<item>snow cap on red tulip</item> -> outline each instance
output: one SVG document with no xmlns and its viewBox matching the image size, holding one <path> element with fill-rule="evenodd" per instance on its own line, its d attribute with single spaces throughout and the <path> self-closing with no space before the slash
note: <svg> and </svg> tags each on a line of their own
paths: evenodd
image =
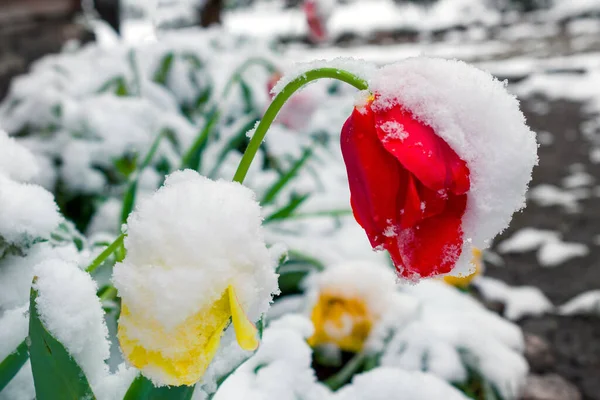
<svg viewBox="0 0 600 400">
<path fill-rule="evenodd" d="M 494 237 L 508 226 L 513 214 L 525 205 L 525 195 L 533 168 L 537 163 L 537 145 L 534 133 L 528 128 L 516 98 L 508 93 L 504 84 L 485 72 L 459 61 L 418 57 L 380 68 L 369 80 L 370 97 L 362 96 L 342 130 L 341 145 L 348 172 L 352 206 L 356 219 L 365 230 L 373 246 L 388 250 L 401 277 L 412 280 L 442 274 L 467 275 L 476 268 L 471 262 L 473 247 L 486 248 Z"/>
</svg>

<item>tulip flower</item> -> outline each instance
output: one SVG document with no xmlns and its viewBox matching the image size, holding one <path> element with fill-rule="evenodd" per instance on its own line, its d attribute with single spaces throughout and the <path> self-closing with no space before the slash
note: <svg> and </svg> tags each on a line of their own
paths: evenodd
<svg viewBox="0 0 600 400">
<path fill-rule="evenodd" d="M 357 352 L 361 351 L 373 328 L 383 317 L 386 312 L 397 304 L 397 294 L 391 270 L 386 267 L 375 264 L 360 262 L 352 262 L 331 267 L 317 276 L 310 283 L 309 296 L 315 299 L 310 315 L 311 320 L 314 326 L 314 333 L 308 340 L 309 346 L 315 347 L 332 343 L 342 350 L 350 352 Z"/>
<path fill-rule="evenodd" d="M 235 181 L 242 182 L 268 128 L 291 95 L 305 85 L 320 78 L 334 78 L 362 90 L 360 99 L 341 131 L 341 148 L 348 176 L 352 208 L 355 218 L 365 231 L 373 248 L 387 250 L 401 278 L 413 281 L 438 275 L 469 276 L 475 268 L 470 259 L 473 248 L 486 248 L 494 237 L 508 226 L 513 214 L 525 206 L 525 197 L 532 171 L 538 160 L 535 135 L 526 124 L 518 102 L 506 89 L 505 85 L 486 72 L 459 61 L 417 57 L 375 69 L 360 65 L 350 60 L 336 60 L 335 64 L 342 68 L 310 66 L 293 80 L 285 80 L 255 131 L 234 177 Z"/>
<path fill-rule="evenodd" d="M 216 182 L 200 176 L 193 170 L 174 172 L 154 195 L 140 202 L 139 207 L 129 216 L 126 242 L 127 254 L 124 260 L 115 266 L 113 281 L 122 299 L 122 309 L 119 321 L 118 336 L 123 354 L 129 363 L 137 368 L 157 385 L 192 385 L 200 379 L 216 354 L 223 331 L 232 323 L 239 346 L 245 350 L 254 350 L 258 345 L 257 329 L 251 321 L 255 321 L 268 309 L 273 293 L 277 292 L 277 277 L 262 235 L 260 208 L 250 190 L 236 183 Z"/>
<path fill-rule="evenodd" d="M 314 43 L 324 42 L 327 38 L 327 30 L 326 23 L 330 13 L 328 9 L 322 5 L 316 0 L 306 0 L 303 5 L 303 8 L 309 30 L 309 39 Z"/>
<path fill-rule="evenodd" d="M 463 242 L 461 220 L 465 211 L 470 183 L 468 166 L 445 141 L 435 134 L 433 129 L 415 118 L 410 112 L 397 105 L 387 109 L 372 107 L 374 97 L 370 97 L 366 104 L 356 107 L 342 129 L 341 138 L 342 153 L 346 164 L 351 194 L 351 205 L 356 219 L 366 232 L 373 248 L 385 248 L 389 253 L 400 275 L 409 279 L 431 276 L 449 272 L 460 256 Z"/>
</svg>

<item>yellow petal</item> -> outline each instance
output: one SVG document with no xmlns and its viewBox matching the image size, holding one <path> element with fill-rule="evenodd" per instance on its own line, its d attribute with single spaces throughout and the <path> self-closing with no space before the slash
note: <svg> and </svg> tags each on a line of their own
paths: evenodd
<svg viewBox="0 0 600 400">
<path fill-rule="evenodd" d="M 234 289 L 232 285 L 228 285 L 228 289 L 232 320 L 236 336 L 238 343 L 242 349 L 250 351 L 256 350 L 259 344 L 257 328 L 255 326 L 249 319 L 245 313 L 238 300 Z"/>
<path fill-rule="evenodd" d="M 167 329 L 157 320 L 149 320 L 130 312 L 126 304 L 122 304 L 122 310 L 119 322 L 118 336 L 123 355 L 132 365 L 141 370 L 143 374 L 153 380 L 156 384 L 176 386 L 185 385 L 192 385 L 200 379 L 213 359 L 219 346 L 221 336 L 231 317 L 228 294 L 224 292 L 220 299 L 211 305 L 190 317 L 173 329 Z"/>
<path fill-rule="evenodd" d="M 469 286 L 473 279 L 482 273 L 482 251 L 474 247 L 472 253 L 473 254 L 472 263 L 476 268 L 474 272 L 467 276 L 453 277 L 455 276 L 444 276 L 443 278 L 444 282 L 450 285 L 454 286 L 458 288 L 465 289 Z"/>
</svg>

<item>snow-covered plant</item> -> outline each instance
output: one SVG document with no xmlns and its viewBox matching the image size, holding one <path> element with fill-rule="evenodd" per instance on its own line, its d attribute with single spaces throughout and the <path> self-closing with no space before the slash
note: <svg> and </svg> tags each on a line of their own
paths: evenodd
<svg viewBox="0 0 600 400">
<path fill-rule="evenodd" d="M 348 60 L 302 66 L 275 86 L 274 99 L 246 141 L 245 129 L 263 110 L 223 106 L 231 86 L 239 84 L 243 102 L 251 97 L 241 75 L 247 66 L 269 62 L 251 59 L 239 66 L 221 83 L 203 68 L 228 66 L 226 56 L 210 59 L 190 56 L 187 45 L 175 52 L 163 51 L 150 54 L 154 63 L 144 61 L 144 53 L 119 48 L 123 63 L 111 95 L 89 96 L 98 83 L 93 77 L 68 90 L 65 78 L 81 77 L 68 69 L 78 57 L 62 61 L 40 74 L 60 83 L 51 92 L 61 103 L 32 125 L 24 116 L 37 106 L 30 87 L 22 83 L 0 112 L 16 118 L 9 123 L 10 132 L 60 166 L 58 182 L 80 172 L 86 184 L 99 184 L 87 194 L 100 195 L 112 174 L 98 175 L 98 165 L 123 174 L 112 187 L 119 211 L 96 217 L 124 224 L 121 233 L 101 251 L 74 247 L 73 253 L 57 260 L 44 256 L 31 270 L 21 300 L 0 317 L 20 328 L 11 331 L 0 365 L 0 392 L 25 381 L 23 399 L 66 398 L 225 398 L 234 394 L 250 398 L 255 391 L 265 398 L 353 398 L 379 382 L 393 393 L 391 379 L 431 382 L 431 393 L 462 398 L 448 383 L 467 388 L 473 378 L 507 400 L 516 397 L 526 371 L 519 328 L 488 312 L 467 295 L 440 281 L 398 287 L 396 277 L 416 283 L 423 278 L 453 274 L 466 279 L 473 271 L 472 256 L 508 225 L 513 213 L 523 206 L 525 192 L 537 159 L 535 137 L 526 126 L 516 100 L 491 76 L 461 62 L 419 57 L 379 68 Z M 280 246 L 267 247 L 301 214 L 295 212 L 311 193 L 297 194 L 303 183 L 298 177 L 292 190 L 289 185 L 318 146 L 296 150 L 301 156 L 281 164 L 269 151 L 259 153 L 265 134 L 288 99 L 299 89 L 320 78 L 333 78 L 361 90 L 341 133 L 341 152 L 346 168 L 352 212 L 373 248 L 387 250 L 397 273 L 379 263 L 334 267 L 291 248 L 289 259 L 326 270 L 306 281 L 307 296 L 300 295 L 305 315 L 274 320 L 266 327 L 263 318 L 279 289 L 277 264 L 286 259 Z M 0 178 L 0 200 L 14 208 L 18 224 L 0 225 L 4 258 L 16 248 L 27 256 L 36 246 L 79 236 L 67 222 L 60 238 L 51 236 L 62 220 L 48 191 L 14 181 L 10 174 L 25 173 L 11 164 Z M 21 196 L 45 198 L 57 220 L 40 230 L 25 208 L 31 205 L 2 194 L 5 186 L 12 191 L 36 189 Z M 332 375 L 311 367 L 311 346 L 318 349 L 315 358 L 343 361 L 345 352 L 353 356 Z M 107 132 L 132 116 L 133 143 Z M 137 193 L 143 174 L 150 165 L 155 175 L 151 193 Z M 95 107 L 105 100 L 116 120 L 92 117 Z M 93 122 L 109 127 L 102 137 L 85 130 Z M 113 358 L 106 337 L 118 338 L 120 349 Z M 214 50 L 231 45 L 213 36 L 208 47 Z M 132 147 L 139 156 L 127 165 L 123 157 Z M 68 211 L 61 188 L 54 186 L 61 207 Z M 89 48 L 77 54 L 89 52 L 102 61 L 100 48 Z M 334 184 L 327 171 L 313 179 Z M 500 362 L 511 367 L 508 375 L 495 369 Z M 29 341 L 22 341 L 27 330 L 27 308 L 29 312 Z M 297 135 L 285 127 L 275 125 L 272 129 Z M 31 159 L 29 153 L 17 150 L 18 158 Z M 268 66 L 261 88 L 274 69 Z M 261 166 L 250 168 L 258 153 Z M 61 292 L 70 298 L 60 307 Z M 8 148 L 16 144 L 4 135 Z M 223 97 L 212 98 L 216 87 Z M 29 356 L 32 366 L 22 367 Z M 225 175 L 234 182 L 216 179 Z M 158 159 L 168 160 L 163 169 Z"/>
<path fill-rule="evenodd" d="M 244 350 L 254 350 L 258 345 L 256 331 L 251 321 L 257 321 L 268 308 L 273 296 L 277 291 L 277 276 L 262 234 L 260 208 L 251 191 L 238 183 L 208 180 L 190 169 L 169 175 L 163 187 L 150 197 L 142 201 L 137 209 L 129 216 L 127 235 L 125 239 L 126 257 L 114 267 L 113 280 L 122 301 L 119 323 L 119 339 L 125 358 L 158 385 L 192 385 L 200 379 L 218 351 L 221 335 L 231 321 L 239 344 Z"/>
</svg>

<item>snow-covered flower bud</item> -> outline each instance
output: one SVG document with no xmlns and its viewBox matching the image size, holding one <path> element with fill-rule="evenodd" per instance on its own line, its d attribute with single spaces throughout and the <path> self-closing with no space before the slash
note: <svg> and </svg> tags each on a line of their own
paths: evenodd
<svg viewBox="0 0 600 400">
<path fill-rule="evenodd" d="M 165 185 L 152 196 L 141 201 L 138 208 L 129 216 L 126 243 L 127 255 L 123 261 L 115 266 L 113 281 L 122 299 L 122 307 L 118 335 L 122 351 L 127 360 L 157 385 L 190 385 L 199 380 L 215 355 L 223 332 L 232 320 L 238 343 L 243 349 L 252 350 L 258 346 L 257 332 L 251 321 L 256 321 L 268 308 L 274 293 L 278 291 L 276 273 L 268 250 L 263 239 L 260 209 L 252 191 L 237 183 L 209 180 L 190 170 L 176 172 L 166 178 Z"/>
<path fill-rule="evenodd" d="M 374 325 L 379 322 L 395 301 L 396 289 L 392 270 L 368 263 L 355 262 L 342 264 L 329 268 L 317 276 L 311 286 L 311 295 L 314 299 L 310 317 L 313 323 L 315 330 L 314 334 L 308 339 L 308 343 L 313 347 L 330 344 L 335 345 L 342 350 L 352 352 L 359 352 L 363 347 Z"/>
</svg>

